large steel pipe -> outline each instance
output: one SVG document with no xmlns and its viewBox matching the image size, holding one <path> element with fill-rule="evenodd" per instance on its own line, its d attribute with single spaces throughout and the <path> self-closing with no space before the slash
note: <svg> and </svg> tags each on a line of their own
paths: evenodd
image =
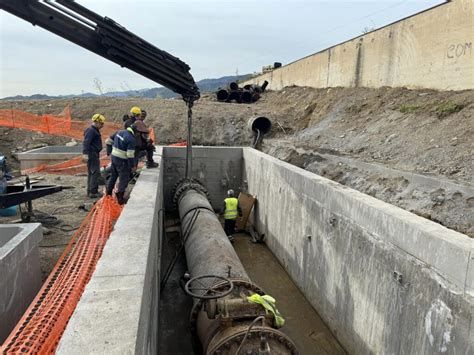
<svg viewBox="0 0 474 355">
<path fill-rule="evenodd" d="M 229 91 L 229 95 L 228 100 L 229 101 L 235 100 L 238 103 L 242 102 L 241 101 L 241 91 L 237 90 L 231 90 L 233 91 Z"/>
<path fill-rule="evenodd" d="M 211 274 L 234 279 L 244 280 L 250 282 L 250 280 L 235 251 L 224 232 L 221 225 L 214 212 L 207 198 L 203 192 L 190 188 L 181 195 L 179 199 L 178 206 L 182 230 L 187 231 L 188 235 L 185 244 L 185 250 L 189 273 L 194 277 L 198 276 Z M 195 219 L 194 224 L 190 225 L 193 219 L 193 213 L 200 213 Z"/>
<path fill-rule="evenodd" d="M 219 89 L 217 92 L 217 100 L 221 102 L 226 101 L 228 100 L 229 96 L 229 94 L 227 90 L 223 89 Z"/>
<path fill-rule="evenodd" d="M 229 92 L 230 91 L 239 90 L 239 87 L 237 83 L 235 82 L 230 82 L 228 85 Z"/>
<path fill-rule="evenodd" d="M 273 315 L 265 311 L 262 306 L 249 302 L 246 297 L 255 294 L 264 295 L 262 290 L 251 281 L 227 237 L 208 199 L 206 189 L 195 180 L 185 180 L 178 183 L 174 195 L 174 201 L 177 205 L 185 240 L 185 251 L 189 271 L 192 278 L 187 285 L 195 280 L 198 284 L 200 292 L 195 296 L 191 319 L 191 325 L 195 346 L 201 346 L 203 354 L 209 355 L 240 354 L 297 354 L 296 347 L 287 336 L 275 328 Z M 212 294 L 217 294 L 229 284 L 223 278 L 231 280 L 232 286 L 223 297 L 212 297 Z M 205 278 L 206 274 L 214 277 Z"/>
</svg>

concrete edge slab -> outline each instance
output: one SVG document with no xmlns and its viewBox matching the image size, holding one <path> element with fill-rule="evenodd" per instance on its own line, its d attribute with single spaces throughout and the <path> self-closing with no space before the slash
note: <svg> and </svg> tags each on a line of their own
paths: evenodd
<svg viewBox="0 0 474 355">
<path fill-rule="evenodd" d="M 155 268 L 158 255 L 149 252 L 151 248 L 156 249 L 158 244 L 158 220 L 157 211 L 161 208 L 162 202 L 161 184 L 162 178 L 162 149 L 158 147 L 154 159 L 160 166 L 155 169 L 144 169 L 134 187 L 129 200 L 116 223 L 92 277 L 83 294 L 67 326 L 56 351 L 58 354 L 141 353 L 143 348 L 150 347 L 148 339 L 144 338 L 150 333 L 147 327 L 153 322 L 143 317 L 155 317 L 154 315 L 143 311 L 143 308 L 150 309 L 149 304 L 156 295 L 148 281 Z"/>
</svg>

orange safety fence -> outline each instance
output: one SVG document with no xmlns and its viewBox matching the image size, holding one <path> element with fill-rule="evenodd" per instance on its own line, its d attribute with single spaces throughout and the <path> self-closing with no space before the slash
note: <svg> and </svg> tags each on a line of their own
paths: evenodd
<svg viewBox="0 0 474 355">
<path fill-rule="evenodd" d="M 87 164 L 82 162 L 82 156 L 79 156 L 63 162 L 50 165 L 46 164 L 41 164 L 35 167 L 21 170 L 21 175 L 27 175 L 40 172 L 63 175 L 73 175 L 87 172 Z M 100 154 L 100 166 L 107 166 L 110 162 L 110 157 L 108 157 L 104 154 Z"/>
<path fill-rule="evenodd" d="M 178 147 L 182 147 L 187 146 L 187 141 L 181 141 L 183 142 L 179 142 L 171 144 L 168 146 Z"/>
<path fill-rule="evenodd" d="M 0 348 L 0 354 L 37 353 L 53 353 L 57 346 L 69 320 L 73 313 L 82 294 L 94 271 L 113 226 L 113 224 L 120 215 L 122 208 L 113 197 L 108 196 L 99 200 L 90 211 L 77 231 L 74 235 L 39 292 L 25 313 L 4 343 Z"/>
<path fill-rule="evenodd" d="M 76 139 L 82 140 L 84 131 L 90 124 L 90 120 L 80 121 L 72 120 L 70 107 L 68 104 L 61 114 L 55 116 L 50 114 L 42 115 L 37 115 L 32 113 L 11 109 L 0 109 L 0 126 L 15 128 L 22 128 L 49 134 L 52 135 L 64 136 Z M 101 130 L 102 136 L 104 139 L 112 134 L 116 131 L 122 128 L 121 124 L 110 122 L 106 122 Z"/>
<path fill-rule="evenodd" d="M 33 173 L 37 173 L 41 172 L 62 175 L 74 175 L 83 173 L 87 173 L 87 163 L 82 163 L 82 156 L 79 156 L 60 163 L 50 165 L 44 164 L 39 165 L 35 167 L 21 170 L 21 175 L 28 175 Z M 109 157 L 104 154 L 100 155 L 100 167 L 107 167 L 111 161 Z M 143 162 L 138 162 L 137 168 L 139 169 L 143 168 L 144 164 Z"/>
</svg>

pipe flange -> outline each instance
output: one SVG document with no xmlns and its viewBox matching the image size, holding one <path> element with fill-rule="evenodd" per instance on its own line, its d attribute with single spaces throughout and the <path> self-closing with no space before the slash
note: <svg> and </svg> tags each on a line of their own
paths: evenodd
<svg viewBox="0 0 474 355">
<path fill-rule="evenodd" d="M 173 203 L 176 209 L 178 208 L 179 202 L 181 197 L 185 192 L 189 190 L 193 190 L 198 192 L 205 196 L 210 203 L 210 200 L 209 195 L 207 189 L 200 184 L 194 183 L 187 183 L 189 184 L 184 184 L 179 187 L 176 192 L 173 198 Z"/>
<path fill-rule="evenodd" d="M 180 178 L 174 185 L 172 189 L 172 195 L 174 196 L 177 190 L 180 186 L 182 184 L 186 182 L 196 182 L 196 179 L 192 178 L 188 178 L 184 177 L 185 178 Z"/>
<path fill-rule="evenodd" d="M 180 185 L 187 183 L 196 183 L 202 185 L 203 185 L 198 179 L 194 178 L 187 178 L 186 177 L 179 179 L 174 185 L 172 191 L 172 195 L 174 195 L 179 187 L 180 187 Z"/>
<path fill-rule="evenodd" d="M 259 354 L 258 350 L 260 346 L 262 333 L 267 338 L 267 342 L 271 344 L 272 354 L 298 355 L 298 351 L 294 343 L 283 333 L 273 328 L 267 327 L 256 326 L 248 332 L 247 338 L 240 352 L 242 353 L 246 353 L 245 348 L 253 354 L 254 353 Z M 222 335 L 221 339 L 218 338 L 214 338 L 209 345 L 206 354 L 213 355 L 218 355 L 231 353 L 235 353 L 243 341 L 248 328 L 245 326 L 239 331 L 232 334 Z"/>
<path fill-rule="evenodd" d="M 194 178 L 189 179 L 185 178 L 181 178 L 175 185 L 173 189 L 173 204 L 175 208 L 178 208 L 179 200 L 184 192 L 191 189 L 201 193 L 210 201 L 209 194 L 207 190 L 200 181 Z"/>
<path fill-rule="evenodd" d="M 198 314 L 201 310 L 204 300 L 198 298 L 194 304 L 191 312 L 190 323 L 191 332 L 194 339 L 193 340 L 199 343 L 199 339 L 197 335 L 197 320 Z M 233 286 L 234 292 L 240 288 L 244 288 L 253 293 L 256 293 L 260 295 L 264 295 L 265 293 L 260 287 L 250 282 L 244 280 L 236 279 L 231 279 Z M 213 290 L 219 291 L 226 286 L 226 283 L 220 283 L 213 286 Z"/>
</svg>

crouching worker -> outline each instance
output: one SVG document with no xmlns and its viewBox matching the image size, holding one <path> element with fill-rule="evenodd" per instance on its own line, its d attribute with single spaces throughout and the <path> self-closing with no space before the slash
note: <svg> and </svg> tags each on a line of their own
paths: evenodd
<svg viewBox="0 0 474 355">
<path fill-rule="evenodd" d="M 235 230 L 236 221 L 238 216 L 242 216 L 242 211 L 238 200 L 235 196 L 234 191 L 231 189 L 227 191 L 227 197 L 224 201 L 224 230 L 230 241 L 232 242 L 234 238 L 233 237 Z"/>
<path fill-rule="evenodd" d="M 87 181 L 87 195 L 91 198 L 99 198 L 103 196 L 98 190 L 99 186 L 100 172 L 100 161 L 99 154 L 102 149 L 102 142 L 100 130 L 104 125 L 105 117 L 100 114 L 94 114 L 91 119 L 93 123 L 84 131 L 83 152 L 83 156 L 82 161 L 87 163 L 87 170 L 88 174 Z"/>
<path fill-rule="evenodd" d="M 107 196 L 112 194 L 117 178 L 119 181 L 118 186 L 118 190 L 116 194 L 117 200 L 120 205 L 125 204 L 124 195 L 130 179 L 130 174 L 136 171 L 135 148 L 136 143 L 135 138 L 134 126 L 133 125 L 125 129 L 118 131 L 115 135 L 113 139 L 111 154 L 111 176 L 107 182 L 106 191 Z M 108 139 L 107 144 L 111 143 L 110 139 Z"/>
</svg>

